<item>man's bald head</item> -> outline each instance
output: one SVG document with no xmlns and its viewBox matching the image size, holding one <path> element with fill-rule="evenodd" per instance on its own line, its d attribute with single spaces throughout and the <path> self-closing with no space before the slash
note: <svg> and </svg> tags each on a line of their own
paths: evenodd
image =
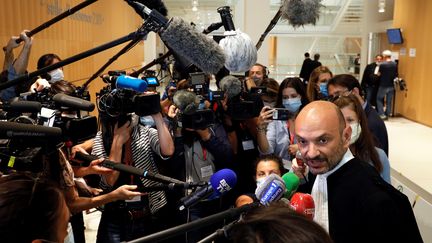
<svg viewBox="0 0 432 243">
<path fill-rule="evenodd" d="M 304 107 L 298 115 L 295 121 L 295 132 L 299 148 L 305 162 L 309 167 L 310 171 L 314 174 L 322 174 L 327 172 L 334 168 L 339 163 L 349 146 L 349 142 L 351 135 L 351 127 L 346 127 L 345 120 L 342 113 L 338 107 L 331 102 L 323 101 L 315 101 Z"/>
<path fill-rule="evenodd" d="M 346 126 L 345 120 L 343 115 L 340 109 L 334 104 L 330 102 L 326 101 L 315 101 L 310 103 L 301 110 L 296 119 L 296 123 L 299 120 L 310 119 L 314 119 L 323 122 L 327 121 L 334 125 L 338 124 L 341 135 Z"/>
</svg>

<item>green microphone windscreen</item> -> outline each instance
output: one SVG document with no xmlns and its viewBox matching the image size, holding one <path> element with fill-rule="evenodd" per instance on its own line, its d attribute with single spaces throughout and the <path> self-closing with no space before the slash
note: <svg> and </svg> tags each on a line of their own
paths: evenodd
<svg viewBox="0 0 432 243">
<path fill-rule="evenodd" d="M 286 189 L 285 198 L 290 199 L 291 197 L 296 191 L 299 185 L 299 181 L 300 181 L 299 177 L 292 172 L 286 172 L 282 177 L 282 178 L 285 183 Z"/>
</svg>

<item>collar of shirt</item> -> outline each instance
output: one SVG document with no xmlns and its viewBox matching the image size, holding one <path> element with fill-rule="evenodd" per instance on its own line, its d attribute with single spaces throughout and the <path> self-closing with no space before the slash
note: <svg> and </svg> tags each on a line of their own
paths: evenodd
<svg viewBox="0 0 432 243">
<path fill-rule="evenodd" d="M 349 148 L 345 153 L 341 160 L 336 167 L 326 173 L 317 175 L 317 176 L 312 189 L 312 197 L 315 203 L 315 213 L 314 220 L 318 223 L 329 233 L 328 210 L 328 200 L 327 181 L 327 177 L 336 171 L 340 168 L 350 160 L 354 158 Z"/>
</svg>

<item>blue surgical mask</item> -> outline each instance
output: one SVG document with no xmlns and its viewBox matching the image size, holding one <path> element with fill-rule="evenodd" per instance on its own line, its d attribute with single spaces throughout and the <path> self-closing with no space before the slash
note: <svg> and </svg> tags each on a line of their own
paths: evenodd
<svg viewBox="0 0 432 243">
<path fill-rule="evenodd" d="M 320 88 L 320 92 L 324 97 L 328 97 L 327 83 L 320 83 L 319 88 Z"/>
<path fill-rule="evenodd" d="M 143 116 L 145 117 L 140 117 L 140 124 L 141 124 L 148 127 L 155 127 L 156 125 L 153 118 L 151 117 L 153 116 Z"/>
<path fill-rule="evenodd" d="M 54 70 L 50 72 L 49 73 L 50 77 L 51 75 L 51 79 L 48 81 L 51 83 L 53 83 L 64 79 L 64 74 L 62 70 L 60 69 L 56 69 Z"/>
<path fill-rule="evenodd" d="M 283 99 L 283 106 L 291 112 L 294 113 L 296 113 L 299 109 L 302 104 L 301 102 L 301 98 L 299 97 L 295 98 Z"/>
</svg>

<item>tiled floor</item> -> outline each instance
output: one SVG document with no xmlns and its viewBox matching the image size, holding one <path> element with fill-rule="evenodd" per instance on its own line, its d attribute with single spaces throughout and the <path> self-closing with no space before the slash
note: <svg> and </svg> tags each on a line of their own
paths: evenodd
<svg viewBox="0 0 432 243">
<path fill-rule="evenodd" d="M 432 194 L 432 128 L 419 124 L 403 118 L 391 118 L 386 122 L 389 138 L 389 158 L 392 169 L 400 173 L 400 174 L 408 179 L 431 194 Z"/>
</svg>

